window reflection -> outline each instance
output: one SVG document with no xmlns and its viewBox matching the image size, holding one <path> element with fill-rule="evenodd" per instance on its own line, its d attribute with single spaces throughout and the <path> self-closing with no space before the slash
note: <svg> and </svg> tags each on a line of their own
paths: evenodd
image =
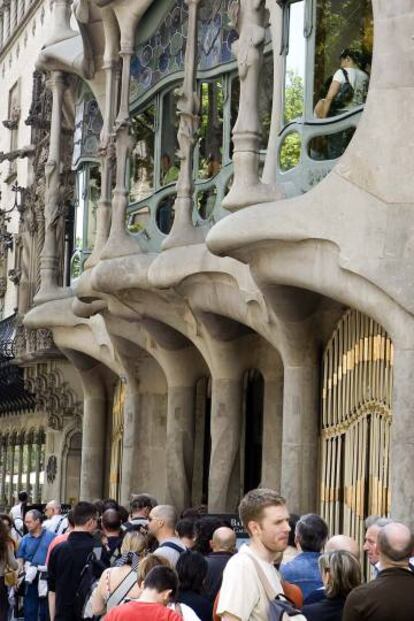
<svg viewBox="0 0 414 621">
<path fill-rule="evenodd" d="M 285 136 L 280 148 L 279 155 L 279 164 L 281 171 L 286 172 L 294 168 L 299 164 L 301 151 L 301 135 L 297 132 L 291 132 Z"/>
<path fill-rule="evenodd" d="M 178 145 L 177 138 L 179 118 L 177 112 L 177 104 L 178 96 L 175 90 L 170 90 L 164 95 L 162 103 L 161 149 L 161 185 L 166 185 L 177 181 L 179 172 L 179 160 L 177 156 Z"/>
<path fill-rule="evenodd" d="M 372 48 L 373 38 L 373 25 L 372 6 L 370 0 L 318 0 L 317 4 L 314 97 L 315 115 L 320 118 L 341 114 L 354 107 L 364 103 L 367 95 Z"/>
<path fill-rule="evenodd" d="M 231 82 L 231 102 L 230 104 L 231 110 L 230 109 L 231 126 L 232 131 L 237 120 L 238 112 L 239 108 L 240 90 L 240 84 L 239 77 L 235 76 Z M 232 157 L 234 148 L 233 142 L 234 141 L 230 140 L 230 158 Z"/>
<path fill-rule="evenodd" d="M 305 73 L 306 41 L 304 35 L 305 2 L 290 4 L 289 42 L 289 51 L 286 57 L 285 88 L 284 97 L 284 123 L 286 124 L 294 120 L 303 116 L 304 110 L 304 81 Z"/>
<path fill-rule="evenodd" d="M 143 112 L 133 117 L 132 121 L 133 133 L 136 139 L 136 145 L 132 154 L 131 161 L 130 190 L 130 202 L 138 202 L 152 193 L 154 186 L 154 162 L 153 158 L 154 150 L 155 118 L 155 108 L 152 104 Z"/>
<path fill-rule="evenodd" d="M 100 195 L 101 187 L 101 175 L 99 167 L 95 164 L 87 163 L 77 170 L 77 201 L 74 227 L 75 231 L 74 254 L 71 261 L 71 277 L 75 278 L 82 272 L 84 263 L 87 257 L 92 251 L 96 240 L 97 224 L 97 207 Z"/>
<path fill-rule="evenodd" d="M 217 189 L 215 186 L 206 190 L 202 190 L 197 193 L 196 200 L 197 207 L 200 217 L 205 220 L 209 218 L 213 212 L 215 206 L 217 195 Z"/>
<path fill-rule="evenodd" d="M 259 115 L 261 127 L 261 149 L 267 149 L 271 120 L 273 96 L 273 54 L 267 54 L 264 59 L 260 80 L 259 103 Z"/>
<path fill-rule="evenodd" d="M 174 205 L 176 197 L 175 193 L 161 199 L 156 212 L 156 223 L 159 230 L 163 233 L 167 235 L 170 231 L 172 227 L 174 219 L 175 214 Z"/>
<path fill-rule="evenodd" d="M 311 139 L 308 144 L 308 153 L 311 158 L 315 160 L 332 160 L 342 156 L 345 151 L 355 132 L 355 126 L 342 131 L 332 134 L 316 136 Z"/>
<path fill-rule="evenodd" d="M 151 215 L 150 208 L 145 204 L 139 211 L 132 216 L 128 224 L 128 230 L 132 233 L 139 233 L 145 230 L 149 223 Z"/>
<path fill-rule="evenodd" d="M 199 165 L 198 176 L 202 178 L 210 178 L 216 175 L 220 170 L 222 163 L 223 135 L 223 106 L 224 102 L 223 89 L 223 81 L 220 79 L 207 82 L 202 82 L 200 86 L 200 127 L 199 132 L 200 136 L 199 147 Z"/>
</svg>

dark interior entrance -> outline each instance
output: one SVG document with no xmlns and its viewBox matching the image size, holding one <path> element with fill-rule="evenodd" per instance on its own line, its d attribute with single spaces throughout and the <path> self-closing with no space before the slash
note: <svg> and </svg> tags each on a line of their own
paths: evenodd
<svg viewBox="0 0 414 621">
<path fill-rule="evenodd" d="M 264 393 L 264 380 L 262 374 L 257 370 L 253 369 L 246 372 L 245 377 L 245 432 L 244 455 L 244 493 L 256 487 L 261 483 L 262 458 L 263 434 L 263 415 Z"/>
</svg>

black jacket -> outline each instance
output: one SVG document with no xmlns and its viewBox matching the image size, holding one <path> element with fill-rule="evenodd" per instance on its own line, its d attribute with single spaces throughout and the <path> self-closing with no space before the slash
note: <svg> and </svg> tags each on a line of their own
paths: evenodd
<svg viewBox="0 0 414 621">
<path fill-rule="evenodd" d="M 318 602 L 304 605 L 301 612 L 306 617 L 307 621 L 342 621 L 342 614 L 345 602 L 345 598 L 339 597 L 337 598 L 326 598 Z"/>
<path fill-rule="evenodd" d="M 232 554 L 227 552 L 212 552 L 205 557 L 208 563 L 208 571 L 205 583 L 205 595 L 213 604 L 217 594 L 221 587 L 224 568 L 229 560 L 232 556 Z"/>
<path fill-rule="evenodd" d="M 76 593 L 79 585 L 81 572 L 91 551 L 97 547 L 96 541 L 92 535 L 86 532 L 79 532 L 75 531 L 70 533 L 68 540 L 56 546 L 52 551 L 49 559 L 48 568 L 48 586 L 50 591 L 55 592 L 56 596 L 56 603 L 55 601 L 56 612 L 55 621 L 72 621 L 76 618 L 73 606 Z"/>
</svg>

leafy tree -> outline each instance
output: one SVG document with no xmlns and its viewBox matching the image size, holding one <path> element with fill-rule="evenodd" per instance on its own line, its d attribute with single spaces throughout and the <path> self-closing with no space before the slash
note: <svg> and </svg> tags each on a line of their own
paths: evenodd
<svg viewBox="0 0 414 621">
<path fill-rule="evenodd" d="M 304 81 L 302 77 L 292 70 L 288 70 L 286 77 L 284 116 L 284 123 L 286 124 L 303 116 L 304 110 Z M 301 139 L 298 132 L 293 132 L 285 137 L 280 150 L 280 166 L 282 171 L 287 171 L 293 168 L 299 163 L 301 147 Z"/>
</svg>

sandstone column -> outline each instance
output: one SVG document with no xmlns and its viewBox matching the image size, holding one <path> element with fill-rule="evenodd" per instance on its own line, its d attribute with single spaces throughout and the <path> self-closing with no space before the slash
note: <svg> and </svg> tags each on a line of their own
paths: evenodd
<svg viewBox="0 0 414 621">
<path fill-rule="evenodd" d="M 27 471 L 26 486 L 26 490 L 29 495 L 31 495 L 31 473 L 32 467 L 33 445 L 33 437 L 32 433 L 30 433 L 27 438 L 28 450 Z"/>
<path fill-rule="evenodd" d="M 316 510 L 318 474 L 317 462 L 318 458 L 318 422 L 319 418 L 318 405 L 319 386 L 318 381 L 318 366 L 312 361 L 307 362 L 305 358 L 302 364 L 290 365 L 285 363 L 284 372 L 283 403 L 283 418 L 281 486 L 281 493 L 288 500 L 289 508 L 292 512 L 302 513 Z"/>
<path fill-rule="evenodd" d="M 169 385 L 168 390 L 167 433 L 167 493 L 170 497 L 170 502 L 176 506 L 179 511 L 189 506 L 191 502 L 191 491 L 194 450 L 194 434 L 195 386 Z"/>
<path fill-rule="evenodd" d="M 124 406 L 124 419 L 123 442 L 122 465 L 121 496 L 121 504 L 127 505 L 130 499 L 130 495 L 133 490 L 132 480 L 134 471 L 139 463 L 140 458 L 138 448 L 138 441 L 140 414 L 140 395 L 138 391 L 138 384 L 133 378 L 128 378 Z"/>
<path fill-rule="evenodd" d="M 391 429 L 391 514 L 394 519 L 401 520 L 414 529 L 414 482 L 412 461 L 414 442 L 413 391 L 414 375 L 414 349 L 398 347 L 395 343 L 394 359 L 393 419 Z"/>
<path fill-rule="evenodd" d="M 8 503 L 11 507 L 13 503 L 13 489 L 14 469 L 15 449 L 16 439 L 15 435 L 11 437 L 10 454 L 9 486 L 8 493 Z"/>
<path fill-rule="evenodd" d="M 2 460 L 2 472 L 0 488 L 0 501 L 3 505 L 6 499 L 6 483 L 7 461 L 7 437 L 3 437 L 1 442 Z"/>
<path fill-rule="evenodd" d="M 63 97 L 65 85 L 63 72 L 53 71 L 50 78 L 50 84 L 53 97 L 50 132 L 49 151 L 49 156 L 45 167 L 46 185 L 45 210 L 45 237 L 40 262 L 41 282 L 40 289 L 35 298 L 35 303 L 41 303 L 52 297 L 56 298 L 58 291 L 58 254 L 56 234 L 56 227 L 61 217 L 60 208 L 60 174 L 61 152 L 62 119 Z"/>
<path fill-rule="evenodd" d="M 84 390 L 84 409 L 82 433 L 82 451 L 80 485 L 80 499 L 92 501 L 103 496 L 106 429 L 106 390 L 97 368 L 88 370 L 82 370 L 81 377 Z"/>
<path fill-rule="evenodd" d="M 239 458 L 242 409 L 243 383 L 241 378 L 213 378 L 212 385 L 211 432 L 211 443 L 212 441 L 209 480 L 209 511 L 214 512 L 222 512 L 234 510 L 239 497 L 238 478 L 233 472 L 239 468 Z"/>
<path fill-rule="evenodd" d="M 17 485 L 17 493 L 18 493 L 23 490 L 22 489 L 22 478 L 23 468 L 24 446 L 24 436 L 25 435 L 21 434 L 18 439 L 19 454 L 18 455 L 18 462 Z"/>
<path fill-rule="evenodd" d="M 272 488 L 280 491 L 281 481 L 282 447 L 283 413 L 283 370 L 280 376 L 265 376 L 263 415 L 263 439 L 262 462 L 262 471 L 261 482 L 263 486 Z"/>
<path fill-rule="evenodd" d="M 41 455 L 42 437 L 40 431 L 36 438 L 36 445 L 35 468 L 35 482 L 33 496 L 34 502 L 40 502 L 40 477 L 41 459 Z"/>
</svg>

